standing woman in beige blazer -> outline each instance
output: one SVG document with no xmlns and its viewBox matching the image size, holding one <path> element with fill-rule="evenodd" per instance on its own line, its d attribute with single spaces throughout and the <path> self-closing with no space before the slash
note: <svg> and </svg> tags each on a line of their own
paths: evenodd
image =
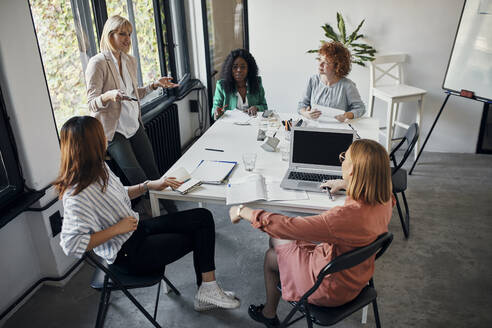
<svg viewBox="0 0 492 328">
<path fill-rule="evenodd" d="M 137 87 L 137 63 L 136 58 L 128 54 L 131 46 L 131 34 L 133 29 L 131 24 L 126 18 L 116 15 L 108 18 L 104 26 L 100 43 L 101 52 L 90 59 L 86 71 L 86 76 L 88 103 L 91 114 L 102 123 L 108 143 L 108 152 L 122 170 L 131 185 L 160 178 L 150 141 L 145 131 L 141 118 L 140 99 L 150 92 L 160 87 L 171 88 L 178 86 L 170 81 L 173 78 L 161 77 L 142 88 Z M 173 202 L 169 201 L 164 204 L 168 212 L 175 212 L 176 208 Z"/>
</svg>

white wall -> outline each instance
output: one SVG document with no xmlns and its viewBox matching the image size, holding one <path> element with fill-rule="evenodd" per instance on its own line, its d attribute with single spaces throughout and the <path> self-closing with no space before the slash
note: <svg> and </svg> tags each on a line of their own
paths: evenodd
<svg viewBox="0 0 492 328">
<path fill-rule="evenodd" d="M 32 188 L 41 189 L 53 181 L 57 174 L 60 155 L 59 144 L 40 57 L 31 17 L 27 1 L 9 0 L 1 0 L 0 5 L 0 82 L 17 143 L 26 184 Z M 20 215 L 0 230 L 0 296 L 0 313 L 4 310 L 26 290 L 42 277 L 62 275 L 75 260 L 65 256 L 59 246 L 59 236 L 52 238 L 48 217 L 58 210 L 62 211 L 60 201 L 42 213 L 36 212 L 27 212 Z M 189 36 L 192 43 L 190 47 L 193 76 L 199 78 L 206 84 L 205 57 L 197 55 L 203 48 L 203 41 L 200 0 L 187 0 L 188 13 L 198 21 L 188 21 L 190 27 Z M 191 140 L 198 125 L 197 114 L 189 112 L 189 100 L 197 98 L 195 91 L 178 103 L 182 146 Z M 55 197 L 53 190 L 49 189 L 46 196 L 32 207 L 41 207 Z M 1 327 L 7 318 L 0 322 Z"/>
<path fill-rule="evenodd" d="M 422 132 L 426 135 L 445 97 L 441 87 L 464 0 L 421 0 L 405 1 L 383 0 L 329 0 L 312 0 L 308 1 L 290 0 L 248 0 L 250 49 L 259 65 L 269 106 L 280 111 L 294 112 L 310 75 L 316 73 L 315 54 L 305 54 L 306 50 L 316 48 L 320 40 L 325 38 L 320 26 L 329 22 L 336 30 L 336 11 L 341 12 L 345 18 L 347 27 L 351 33 L 362 19 L 366 19 L 361 31 L 367 37 L 366 41 L 375 47 L 380 54 L 405 53 L 409 54 L 409 62 L 405 65 L 406 83 L 425 89 L 428 93 L 425 99 Z M 457 97 L 451 97 L 426 147 L 426 151 L 453 152 L 475 152 L 483 104 Z M 357 85 L 363 100 L 367 105 L 369 88 L 369 69 L 354 65 L 350 77 Z M 384 102 L 376 101 L 375 106 L 376 115 L 383 123 L 386 109 Z M 415 106 L 405 105 L 404 110 L 415 111 Z"/>
</svg>

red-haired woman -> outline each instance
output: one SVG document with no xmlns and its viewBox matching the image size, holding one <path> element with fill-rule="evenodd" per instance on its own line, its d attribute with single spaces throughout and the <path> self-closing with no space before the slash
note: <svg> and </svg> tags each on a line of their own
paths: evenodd
<svg viewBox="0 0 492 328">
<path fill-rule="evenodd" d="M 346 120 L 361 117 L 365 112 L 365 106 L 361 99 L 355 83 L 346 77 L 349 73 L 351 69 L 351 55 L 349 50 L 340 42 L 326 42 L 319 48 L 318 65 L 318 74 L 311 76 L 306 89 L 301 100 L 298 105 L 298 112 L 307 118 L 312 119 L 318 119 L 322 112 L 316 109 L 316 105 L 319 105 L 343 110 L 346 113 L 335 116 L 341 122 Z"/>
<path fill-rule="evenodd" d="M 64 215 L 60 244 L 66 254 L 81 258 L 85 252 L 92 250 L 109 264 L 117 266 L 133 274 L 142 274 L 163 271 L 166 264 L 174 262 L 192 250 L 198 288 L 195 298 L 195 309 L 201 311 L 215 307 L 228 308 L 236 308 L 240 305 L 231 292 L 224 293 L 215 280 L 214 250 L 215 246 L 215 229 L 212 215 L 207 209 L 195 209 L 174 213 L 143 221 L 139 221 L 139 214 L 132 210 L 130 199 L 138 197 L 150 190 L 161 190 L 168 187 L 175 188 L 182 184 L 171 177 L 150 181 L 125 188 L 104 162 L 107 144 L 103 128 L 98 119 L 88 116 L 70 118 L 63 126 L 60 133 L 61 153 L 61 160 L 59 176 L 54 184 L 59 193 L 59 197 L 63 199 Z"/>
<path fill-rule="evenodd" d="M 371 243 L 381 234 L 387 231 L 395 200 L 392 195 L 391 171 L 387 151 L 378 143 L 372 140 L 362 139 L 354 142 L 347 151 L 341 154 L 343 180 L 328 181 L 324 186 L 330 187 L 333 193 L 344 188 L 347 192 L 347 198 L 344 205 L 335 207 L 318 215 L 306 217 L 289 217 L 279 214 L 237 206 L 230 207 L 231 222 L 236 223 L 243 219 L 248 220 L 254 227 L 270 234 L 270 246 L 265 255 L 264 272 L 266 291 L 266 304 L 250 305 L 248 312 L 251 318 L 264 324 L 268 327 L 276 327 L 279 323 L 276 312 L 280 297 L 277 285 L 281 281 L 283 299 L 290 301 L 298 301 L 314 284 L 318 274 L 324 266 L 339 255 Z M 357 296 L 373 275 L 374 269 L 374 256 L 359 265 L 343 271 L 328 275 L 318 289 L 307 299 L 310 303 L 322 306 L 337 306 L 347 303 Z"/>
</svg>

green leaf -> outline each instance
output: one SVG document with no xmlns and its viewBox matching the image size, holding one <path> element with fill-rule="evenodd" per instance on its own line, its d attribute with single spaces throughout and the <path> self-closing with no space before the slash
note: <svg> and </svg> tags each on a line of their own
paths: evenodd
<svg viewBox="0 0 492 328">
<path fill-rule="evenodd" d="M 329 24 L 325 24 L 322 28 L 325 32 L 325 36 L 335 41 L 339 41 L 339 39 L 336 33 L 333 29 Z"/>
<path fill-rule="evenodd" d="M 352 33 L 349 37 L 348 40 L 348 42 L 349 44 L 354 41 L 357 36 L 357 34 L 360 29 L 365 21 L 365 18 Z"/>
<path fill-rule="evenodd" d="M 347 41 L 346 38 L 346 32 L 345 23 L 343 18 L 341 14 L 337 12 L 337 20 L 338 28 L 340 32 L 342 42 L 343 42 L 345 45 Z"/>
<path fill-rule="evenodd" d="M 355 61 L 351 61 L 354 63 L 364 67 L 366 66 L 364 62 L 360 60 L 353 60 Z"/>
<path fill-rule="evenodd" d="M 318 53 L 318 50 L 313 49 L 311 50 L 306 51 L 306 53 Z"/>
</svg>

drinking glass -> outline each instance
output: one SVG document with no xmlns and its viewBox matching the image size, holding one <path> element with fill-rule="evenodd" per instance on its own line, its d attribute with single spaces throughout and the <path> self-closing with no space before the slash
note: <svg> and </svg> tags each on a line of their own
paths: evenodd
<svg viewBox="0 0 492 328">
<path fill-rule="evenodd" d="M 251 172 L 255 168 L 255 164 L 257 155 L 256 153 L 244 153 L 242 157 L 243 157 L 243 160 L 245 168 L 246 171 Z"/>
</svg>

